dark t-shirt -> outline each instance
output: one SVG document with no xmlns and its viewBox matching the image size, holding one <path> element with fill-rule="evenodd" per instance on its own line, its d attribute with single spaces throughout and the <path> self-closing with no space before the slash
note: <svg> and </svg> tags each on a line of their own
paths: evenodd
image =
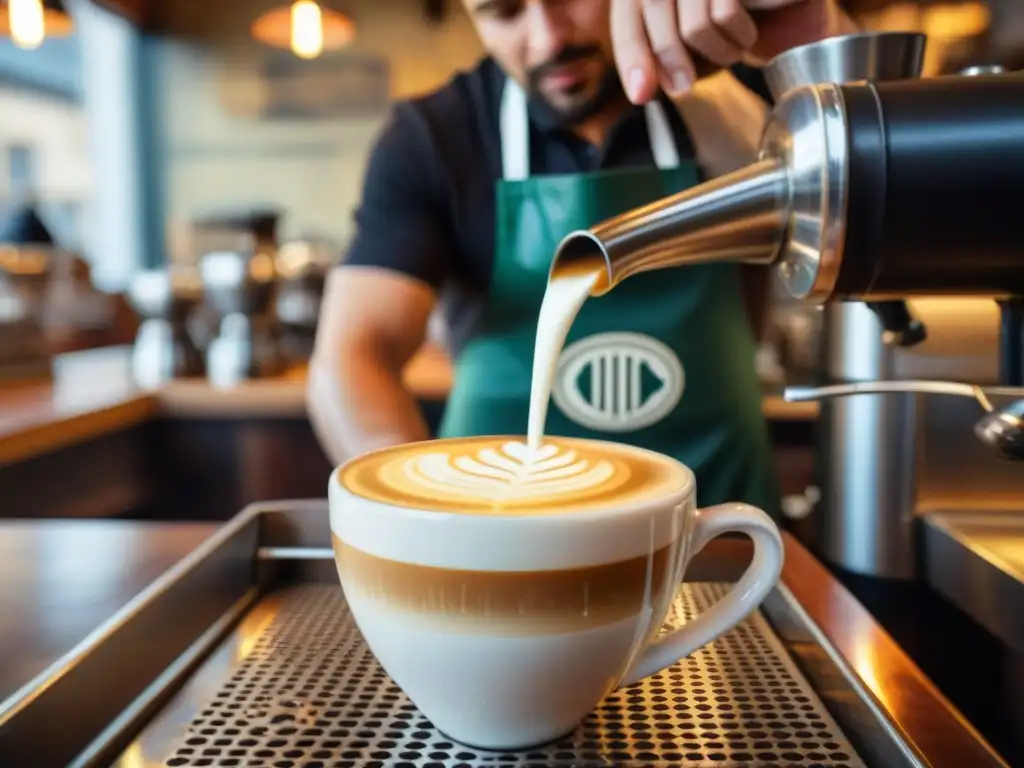
<svg viewBox="0 0 1024 768">
<path fill-rule="evenodd" d="M 356 230 L 344 263 L 387 267 L 423 281 L 438 290 L 444 302 L 451 349 L 455 356 L 472 337 L 487 296 L 494 254 L 495 184 L 502 176 L 499 124 L 500 103 L 506 76 L 489 57 L 470 72 L 460 73 L 439 90 L 415 99 L 396 103 L 372 151 L 365 176 L 362 200 L 355 214 Z M 595 147 L 559 125 L 543 105 L 530 102 L 530 174 L 578 173 L 613 167 L 650 166 L 654 163 L 642 107 L 630 108 L 609 132 L 604 147 Z M 681 158 L 693 159 L 692 143 L 677 110 L 662 96 Z M 756 93 L 767 95 L 758 70 L 734 68 L 733 74 Z"/>
</svg>

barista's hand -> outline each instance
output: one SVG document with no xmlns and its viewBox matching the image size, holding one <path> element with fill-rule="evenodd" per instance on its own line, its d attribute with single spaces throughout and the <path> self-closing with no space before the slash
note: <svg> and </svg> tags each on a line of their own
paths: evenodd
<svg viewBox="0 0 1024 768">
<path fill-rule="evenodd" d="M 640 105 L 653 97 L 659 87 L 675 97 L 686 92 L 698 77 L 698 68 L 730 66 L 747 54 L 764 61 L 789 48 L 856 30 L 855 25 L 836 5 L 834 0 L 611 0 L 611 32 L 617 67 L 630 100 Z"/>
</svg>

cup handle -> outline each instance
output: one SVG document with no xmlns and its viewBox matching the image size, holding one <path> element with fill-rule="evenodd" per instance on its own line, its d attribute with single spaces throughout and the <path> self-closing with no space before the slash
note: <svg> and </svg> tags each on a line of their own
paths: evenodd
<svg viewBox="0 0 1024 768">
<path fill-rule="evenodd" d="M 648 646 L 623 677 L 620 686 L 630 685 L 657 673 L 689 655 L 732 628 L 753 612 L 768 595 L 780 577 L 784 557 L 782 540 L 776 525 L 766 513 L 757 507 L 743 503 L 728 503 L 697 510 L 690 554 L 691 559 L 712 539 L 722 534 L 736 532 L 748 535 L 754 543 L 753 560 L 739 580 L 726 596 L 691 621 Z"/>
</svg>

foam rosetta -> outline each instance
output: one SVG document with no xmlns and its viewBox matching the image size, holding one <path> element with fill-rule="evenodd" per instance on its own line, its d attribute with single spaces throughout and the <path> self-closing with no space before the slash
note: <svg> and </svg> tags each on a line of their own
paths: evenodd
<svg viewBox="0 0 1024 768">
<path fill-rule="evenodd" d="M 467 496 L 474 499 L 489 498 L 499 504 L 540 498 L 551 499 L 560 495 L 581 493 L 615 481 L 615 469 L 611 462 L 603 459 L 587 460 L 576 450 L 547 444 L 537 451 L 532 451 L 522 442 L 508 442 L 496 447 L 485 447 L 473 455 L 462 455 L 443 452 L 430 453 L 409 459 L 403 465 L 404 479 L 422 492 L 454 496 Z"/>
<path fill-rule="evenodd" d="M 529 514 L 570 512 L 679 490 L 684 482 L 680 469 L 662 457 L 653 458 L 637 450 L 596 441 L 550 438 L 538 451 L 531 450 L 525 441 L 513 438 L 461 438 L 398 446 L 361 457 L 347 465 L 338 476 L 343 486 L 357 495 L 402 506 L 470 514 Z"/>
</svg>

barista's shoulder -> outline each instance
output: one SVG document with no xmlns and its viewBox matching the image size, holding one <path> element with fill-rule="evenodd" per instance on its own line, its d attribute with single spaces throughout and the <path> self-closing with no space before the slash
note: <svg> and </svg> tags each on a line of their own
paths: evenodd
<svg viewBox="0 0 1024 768">
<path fill-rule="evenodd" d="M 700 162 L 715 175 L 727 173 L 756 160 L 762 131 L 768 114 L 768 104 L 743 84 L 728 70 L 723 70 L 714 75 L 699 80 L 687 94 L 676 102 L 691 134 Z"/>
<path fill-rule="evenodd" d="M 466 148 L 467 144 L 475 144 L 484 136 L 497 131 L 497 106 L 500 100 L 500 90 L 505 76 L 491 58 L 483 58 L 471 69 L 458 71 L 443 84 L 432 91 L 396 102 L 393 109 L 393 119 L 416 121 L 428 131 L 434 144 Z"/>
</svg>

